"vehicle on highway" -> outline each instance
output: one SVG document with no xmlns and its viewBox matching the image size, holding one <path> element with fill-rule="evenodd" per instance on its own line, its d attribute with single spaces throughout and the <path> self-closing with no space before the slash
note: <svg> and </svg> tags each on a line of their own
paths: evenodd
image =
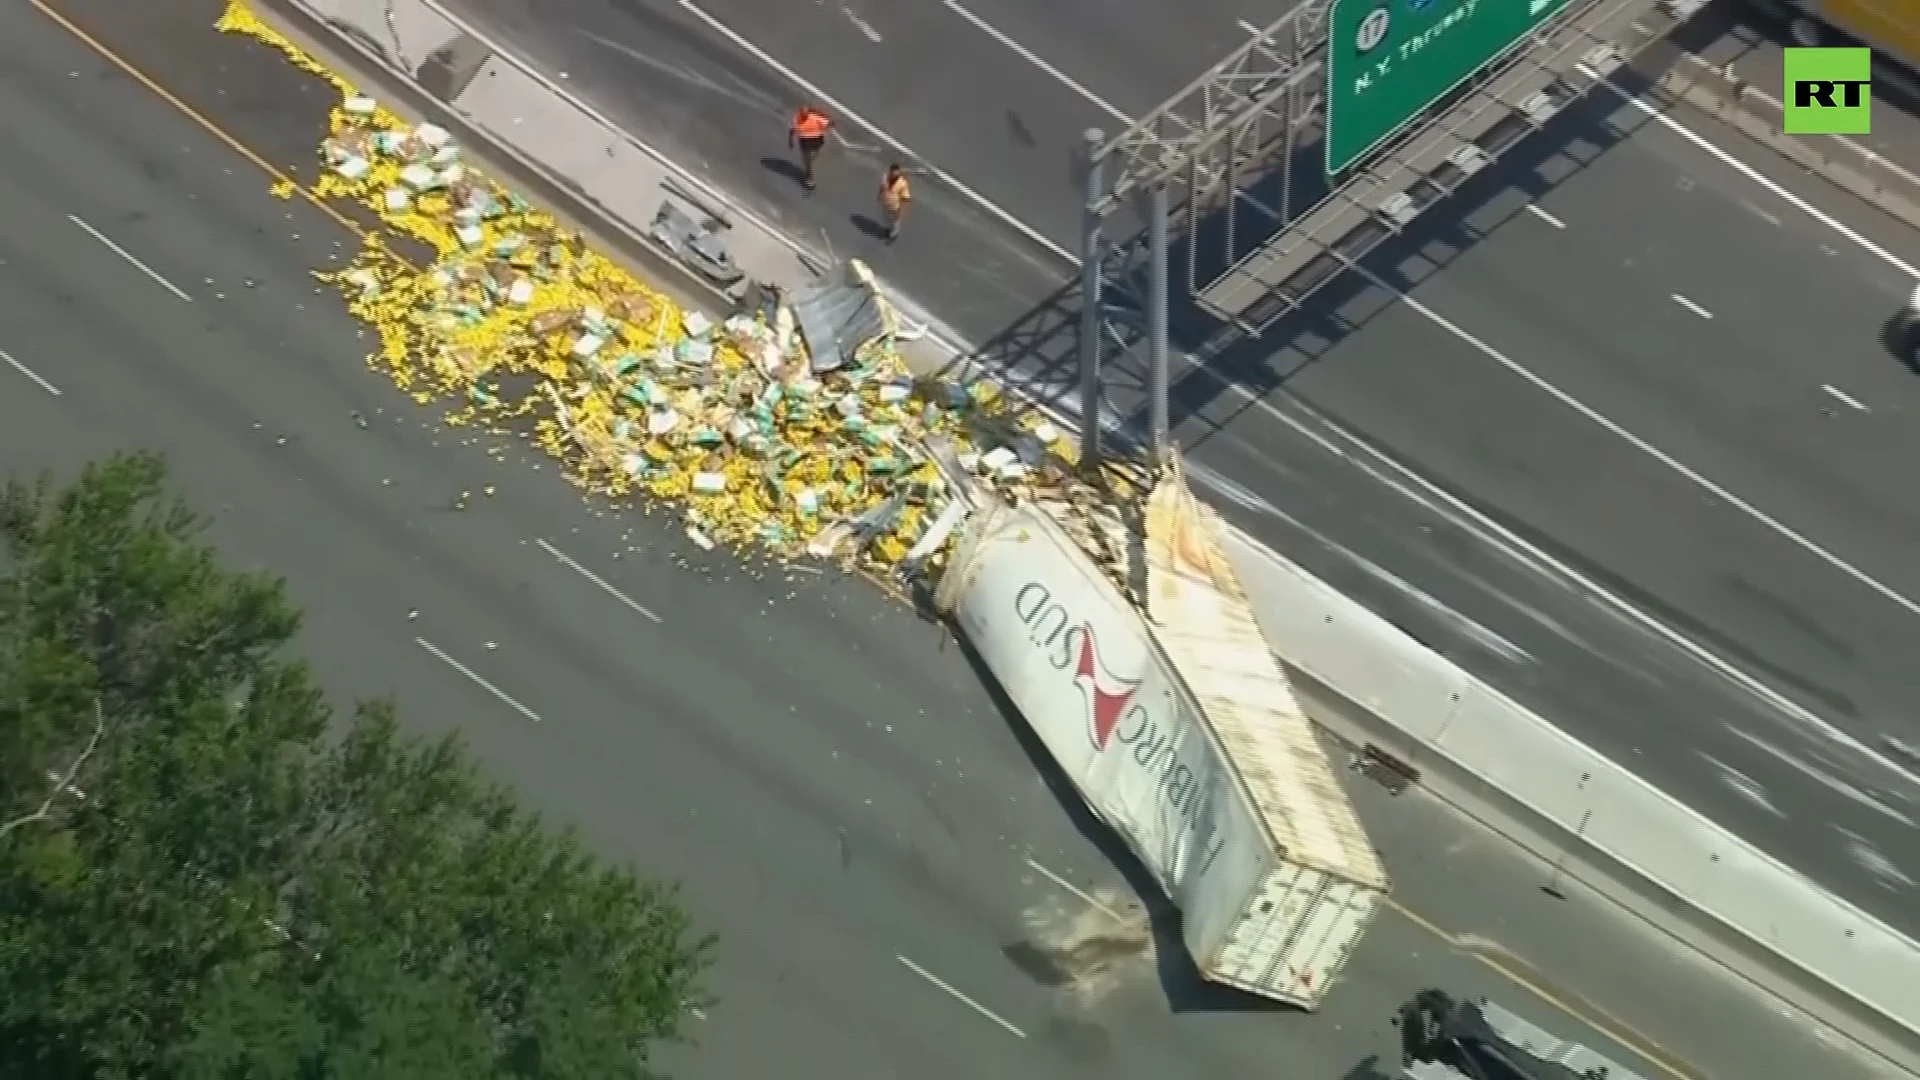
<svg viewBox="0 0 1920 1080">
<path fill-rule="evenodd" d="M 1892 344 L 1902 360 L 1916 372 L 1920 372 L 1920 285 L 1917 285 L 1906 304 L 1895 320 Z"/>
<path fill-rule="evenodd" d="M 1407 1080 L 1645 1080 L 1641 1076 L 1581 1044 L 1565 1042 L 1490 1001 L 1457 1001 L 1440 989 L 1422 991 L 1402 1007 L 1399 1023 L 1403 1049 L 1403 1077 Z"/>
</svg>

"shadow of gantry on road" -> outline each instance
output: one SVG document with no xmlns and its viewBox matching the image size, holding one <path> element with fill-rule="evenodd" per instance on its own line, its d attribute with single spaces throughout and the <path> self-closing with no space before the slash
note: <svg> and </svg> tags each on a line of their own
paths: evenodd
<svg viewBox="0 0 1920 1080">
<path fill-rule="evenodd" d="M 1656 83 L 1679 56 L 1675 42 L 1654 43 L 1611 79 L 1619 94 L 1599 86 L 1377 247 L 1259 335 L 1250 334 L 1196 306 L 1186 286 L 1191 281 L 1203 286 L 1282 231 L 1280 222 L 1245 209 L 1238 211 L 1231 248 L 1226 211 L 1205 212 L 1189 228 L 1169 228 L 1169 428 L 1188 451 L 1206 442 L 1303 372 L 1326 359 L 1339 344 L 1391 305 L 1399 294 L 1411 292 L 1560 183 L 1585 169 L 1612 148 L 1658 119 L 1625 106 L 1624 93 L 1664 111 L 1673 104 Z M 1147 233 L 1135 223 L 1126 236 L 1113 242 L 1102 284 L 1102 407 L 1109 455 L 1140 457 L 1148 440 Z M 1075 419 L 1083 419 L 1079 355 L 1082 289 L 1077 276 L 953 366 L 1001 378 L 1035 401 Z M 1255 206 L 1294 208 L 1285 220 L 1298 220 L 1328 191 L 1321 168 L 1322 143 L 1296 139 L 1289 160 L 1271 159 L 1241 189 Z M 1486 222 L 1484 212 L 1515 191 L 1524 196 L 1496 219 Z M 1190 221 L 1184 207 L 1174 207 L 1174 223 Z M 1247 225 L 1264 220 L 1267 227 L 1251 231 Z"/>
</svg>

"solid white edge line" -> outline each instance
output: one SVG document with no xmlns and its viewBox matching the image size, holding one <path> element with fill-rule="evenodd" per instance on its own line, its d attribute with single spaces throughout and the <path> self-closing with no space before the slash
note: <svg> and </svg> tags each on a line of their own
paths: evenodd
<svg viewBox="0 0 1920 1080">
<path fill-rule="evenodd" d="M 192 303 L 194 298 L 130 253 L 77 215 L 68 214 L 69 220 L 130 264 L 141 271 L 181 300 Z"/>
<path fill-rule="evenodd" d="M 1619 97 L 1720 162 L 1886 263 L 1913 278 L 1920 279 L 1920 271 L 1897 257 L 1803 198 L 1762 174 L 1756 169 L 1646 102 L 1607 80 L 1599 80 Z M 1600 79 L 1598 74 L 1581 64 L 1582 72 L 1590 78 Z"/>
<path fill-rule="evenodd" d="M 23 363 L 15 358 L 4 350 L 0 350 L 0 358 L 17 371 L 54 397 L 61 396 L 62 391 Z"/>
<path fill-rule="evenodd" d="M 415 637 L 416 644 L 527 718 L 535 722 L 541 722 L 540 716 L 440 649 L 429 641 L 421 637 Z"/>
<path fill-rule="evenodd" d="M 1027 1035 L 1021 1029 L 939 978 L 906 956 L 895 954 L 898 962 L 934 986 L 1021 1039 L 1026 1039 Z"/>
<path fill-rule="evenodd" d="M 632 599 L 587 568 L 583 566 L 542 538 L 536 538 L 536 544 L 563 565 L 573 570 L 630 608 L 657 624 L 664 622 L 661 617 Z"/>
<path fill-rule="evenodd" d="M 1077 94 L 1125 126 L 1132 127 L 1133 119 L 1008 35 L 999 30 L 954 0 L 942 0 L 944 6 L 1029 64 Z"/>
<path fill-rule="evenodd" d="M 741 50 L 801 89 L 823 106 L 852 121 L 873 134 L 902 157 L 921 163 L 930 174 L 1039 246 L 1077 267 L 1080 259 L 1029 225 L 909 148 L 878 126 L 866 120 L 756 45 L 689 0 L 678 0 L 678 5 Z"/>
</svg>

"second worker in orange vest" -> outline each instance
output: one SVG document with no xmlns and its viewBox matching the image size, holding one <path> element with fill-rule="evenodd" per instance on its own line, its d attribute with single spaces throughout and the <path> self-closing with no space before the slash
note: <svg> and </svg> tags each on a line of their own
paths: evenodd
<svg viewBox="0 0 1920 1080">
<path fill-rule="evenodd" d="M 802 173 L 801 182 L 806 189 L 813 190 L 816 185 L 815 174 L 816 159 L 823 148 L 832 126 L 831 120 L 825 113 L 811 105 L 802 105 L 795 113 L 789 132 L 789 148 L 797 146 L 801 159 Z"/>
<path fill-rule="evenodd" d="M 901 165 L 896 163 L 889 166 L 883 178 L 879 193 L 880 208 L 885 218 L 887 228 L 886 239 L 890 244 L 897 238 L 901 224 L 911 199 L 911 193 L 906 175 Z"/>
</svg>

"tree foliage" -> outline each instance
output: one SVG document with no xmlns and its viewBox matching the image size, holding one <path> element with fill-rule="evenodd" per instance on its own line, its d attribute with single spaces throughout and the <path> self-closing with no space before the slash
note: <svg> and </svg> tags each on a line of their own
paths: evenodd
<svg viewBox="0 0 1920 1080">
<path fill-rule="evenodd" d="M 672 891 L 597 860 L 571 833 L 555 833 L 478 772 L 456 740 L 422 743 L 401 735 L 388 702 L 367 703 L 337 721 L 306 666 L 289 655 L 300 621 L 276 579 L 222 569 L 197 516 L 169 494 L 163 462 L 147 454 L 97 462 L 71 484 L 9 482 L 0 493 L 0 1074 L 54 1078 L 392 1080 L 649 1077 L 649 1048 L 679 1037 L 682 1016 L 698 999 L 710 941 L 695 936 Z"/>
</svg>

